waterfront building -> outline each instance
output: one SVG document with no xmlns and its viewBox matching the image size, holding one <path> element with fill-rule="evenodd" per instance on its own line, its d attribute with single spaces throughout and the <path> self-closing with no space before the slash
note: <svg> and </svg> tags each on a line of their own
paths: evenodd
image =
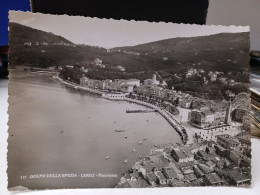
<svg viewBox="0 0 260 195">
<path fill-rule="evenodd" d="M 104 98 L 112 100 L 121 100 L 125 98 L 127 96 L 123 93 L 105 93 L 101 96 Z"/>
<path fill-rule="evenodd" d="M 164 167 L 162 170 L 164 173 L 167 179 L 177 179 L 178 178 L 177 174 L 172 168 L 168 167 Z"/>
<path fill-rule="evenodd" d="M 146 174 L 146 177 L 149 184 L 153 186 L 156 186 L 157 177 L 154 172 L 150 172 Z"/>
<path fill-rule="evenodd" d="M 80 85 L 84 86 L 88 84 L 89 78 L 85 77 L 87 76 L 82 76 L 80 79 Z"/>
<path fill-rule="evenodd" d="M 129 94 L 129 93 L 133 92 L 133 85 L 127 84 L 123 84 L 120 86 L 120 90 L 121 92 Z"/>
<path fill-rule="evenodd" d="M 163 185 L 167 183 L 167 180 L 161 171 L 156 171 L 155 174 L 157 178 L 158 183 L 161 185 Z"/>
</svg>

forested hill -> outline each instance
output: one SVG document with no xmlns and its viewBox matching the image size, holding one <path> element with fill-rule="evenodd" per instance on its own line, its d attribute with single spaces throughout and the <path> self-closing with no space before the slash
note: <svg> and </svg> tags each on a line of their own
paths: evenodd
<svg viewBox="0 0 260 195">
<path fill-rule="evenodd" d="M 193 65 L 197 68 L 202 68 L 208 70 L 216 68 L 220 71 L 231 71 L 235 69 L 233 68 L 240 69 L 245 66 L 249 67 L 249 53 L 250 49 L 249 32 L 244 32 L 242 33 L 223 33 L 206 36 L 193 37 L 185 38 L 173 38 L 132 46 L 121 47 L 113 48 L 113 50 L 118 51 L 127 51 L 138 52 L 147 56 L 155 57 L 160 58 L 166 57 L 170 61 L 178 63 L 179 65 L 183 64 L 188 66 Z"/>
<path fill-rule="evenodd" d="M 10 34 L 9 37 L 11 37 L 10 42 L 9 40 L 9 45 L 15 44 L 19 44 L 19 43 L 23 44 L 29 42 L 30 42 L 33 44 L 37 43 L 35 42 L 42 43 L 44 42 L 50 44 L 57 43 L 61 43 L 61 42 L 69 44 L 73 44 L 72 42 L 62 37 L 63 36 L 56 35 L 50 32 L 47 32 L 35 29 L 30 27 L 15 23 L 10 22 L 9 25 Z"/>
<path fill-rule="evenodd" d="M 135 46 L 114 48 L 107 52 L 105 48 L 82 45 L 76 45 L 62 37 L 49 33 L 14 23 L 10 23 L 10 63 L 10 67 L 22 65 L 43 67 L 56 66 L 64 66 L 70 64 L 89 64 L 96 58 L 101 58 L 107 68 L 119 65 L 123 66 L 128 74 L 119 73 L 121 78 L 133 76 L 134 73 L 139 73 L 150 77 L 152 73 L 157 71 L 164 72 L 168 74 L 183 74 L 190 67 L 203 69 L 207 72 L 209 71 L 236 72 L 243 71 L 245 67 L 249 68 L 249 33 L 224 33 L 207 36 L 184 38 L 175 38 L 152 42 Z M 135 55 L 136 51 L 140 55 Z M 140 79 L 145 79 L 143 75 Z"/>
<path fill-rule="evenodd" d="M 29 66 L 46 68 L 52 66 L 63 66 L 78 63 L 88 62 L 101 55 L 105 52 L 106 54 L 106 50 L 102 48 L 83 45 L 77 45 L 66 39 L 61 36 L 56 35 L 52 33 L 46 32 L 15 23 L 9 23 L 9 45 L 10 49 L 9 58 L 9 68 L 16 66 Z"/>
</svg>

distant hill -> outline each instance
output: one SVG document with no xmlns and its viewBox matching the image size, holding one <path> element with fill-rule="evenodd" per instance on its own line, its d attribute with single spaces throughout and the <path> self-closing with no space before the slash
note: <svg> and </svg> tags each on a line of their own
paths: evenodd
<svg viewBox="0 0 260 195">
<path fill-rule="evenodd" d="M 248 83 L 249 79 L 248 74 L 244 73 L 249 69 L 249 52 L 250 48 L 249 41 L 249 33 L 224 33 L 207 36 L 184 38 L 174 38 L 133 46 L 119 47 L 108 50 L 103 48 L 84 45 L 76 45 L 62 37 L 54 34 L 38 30 L 15 23 L 10 23 L 10 30 L 9 37 L 10 39 L 9 68 L 20 66 L 26 66 L 46 68 L 52 66 L 80 65 L 75 67 L 85 66 L 88 70 L 86 76 L 93 79 L 123 79 L 136 78 L 142 81 L 147 78 L 151 78 L 152 74 L 156 73 L 160 81 L 165 80 L 170 88 L 174 87 L 177 90 L 185 91 L 191 94 L 197 94 L 196 96 L 203 94 L 212 99 L 222 97 L 227 89 L 235 93 L 243 92 L 247 92 L 247 87 L 242 84 L 233 86 L 223 85 L 218 82 L 210 82 L 206 85 L 204 85 L 203 77 L 209 79 L 208 72 L 213 71 L 223 72 L 222 76 L 226 78 L 237 82 Z M 200 76 L 186 77 L 186 73 L 189 68 L 199 69 L 205 71 Z M 105 66 L 105 68 L 97 67 L 92 64 L 95 58 L 100 58 Z M 77 82 L 82 74 L 79 68 L 74 68 Z M 125 71 L 121 71 L 116 67 L 120 66 L 124 67 Z"/>
<path fill-rule="evenodd" d="M 9 67 L 20 66 L 20 65 L 27 66 L 43 67 L 58 66 L 62 66 L 70 64 L 87 62 L 92 60 L 96 57 L 101 53 L 106 51 L 105 49 L 96 47 L 75 45 L 75 44 L 61 36 L 35 29 L 22 25 L 15 23 L 10 23 L 9 26 L 9 45 L 10 49 L 9 60 Z"/>
<path fill-rule="evenodd" d="M 155 58 L 161 58 L 166 57 L 173 64 L 183 65 L 198 68 L 202 68 L 208 70 L 213 68 L 219 71 L 232 71 L 236 69 L 244 68 L 248 64 L 249 58 L 249 52 L 250 48 L 249 41 L 249 32 L 244 32 L 242 33 L 223 33 L 206 36 L 193 37 L 185 38 L 175 38 L 162 40 L 144 44 L 134 46 L 120 47 L 114 48 L 111 50 L 118 51 L 126 51 L 139 52 L 141 56 L 142 54 L 148 56 Z M 164 65 L 168 62 L 163 62 Z"/>
<path fill-rule="evenodd" d="M 153 72 L 157 71 L 166 72 L 170 74 L 181 74 L 187 71 L 189 67 L 204 69 L 206 71 L 214 70 L 212 71 L 234 72 L 243 71 L 245 67 L 249 68 L 249 33 L 224 33 L 207 36 L 184 38 L 175 38 L 157 41 L 149 43 L 132 46 L 120 47 L 111 49 L 110 52 L 103 48 L 88 46 L 83 46 L 75 45 L 62 37 L 49 33 L 14 23 L 10 23 L 10 66 L 27 65 L 45 67 L 63 65 L 78 63 L 82 64 L 91 62 L 97 57 L 101 58 L 108 68 L 118 65 L 125 67 L 129 77 L 136 72 L 146 72 L 145 76 L 150 77 Z M 40 45 L 36 47 L 35 42 L 46 42 L 49 46 Z M 55 43 L 60 43 L 62 42 L 73 46 L 57 45 L 52 45 Z M 28 42 L 35 44 L 32 47 L 23 45 Z M 141 55 L 134 55 L 130 52 L 137 52 Z"/>
<path fill-rule="evenodd" d="M 48 43 L 50 44 L 63 42 L 69 44 L 74 44 L 61 36 L 53 34 L 53 33 L 39 30 L 29 27 L 19 24 L 10 22 L 9 24 L 10 34 L 11 38 L 9 44 L 16 43 L 14 44 L 19 44 L 19 43 L 23 44 L 26 42 L 31 42 L 35 44 L 37 42 L 41 43 L 43 42 Z M 12 33 L 12 32 L 16 32 L 17 33 Z"/>
</svg>

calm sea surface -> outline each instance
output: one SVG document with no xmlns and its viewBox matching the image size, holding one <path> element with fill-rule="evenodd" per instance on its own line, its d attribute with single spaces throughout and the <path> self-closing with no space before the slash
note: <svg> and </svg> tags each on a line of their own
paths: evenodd
<svg viewBox="0 0 260 195">
<path fill-rule="evenodd" d="M 144 107 L 126 102 L 117 102 L 104 99 L 92 94 L 69 88 L 55 81 L 49 76 L 26 72 L 14 71 L 10 73 L 11 77 L 9 84 L 9 117 L 8 160 L 8 175 L 9 187 L 20 186 L 24 186 L 33 189 L 38 188 L 106 188 L 115 186 L 124 172 L 128 170 L 135 162 L 139 160 L 139 155 L 143 156 L 147 155 L 154 144 L 173 143 L 182 143 L 179 136 L 163 117 L 156 113 L 136 113 L 127 114 L 125 109 L 144 109 Z M 59 177 L 62 175 L 52 175 L 51 178 L 47 178 L 47 174 L 76 174 L 76 178 Z M 109 177 L 101 178 L 96 175 L 100 173 L 103 174 L 116 174 L 118 177 Z M 81 178 L 82 174 L 93 174 L 94 177 L 85 176 Z M 118 128 L 126 131 L 118 133 L 114 131 Z M 148 139 L 139 146 L 138 142 L 144 139 Z M 44 178 L 29 178 L 36 177 L 46 177 Z M 109 155 L 110 159 L 104 159 Z M 127 159 L 128 163 L 123 163 Z"/>
</svg>

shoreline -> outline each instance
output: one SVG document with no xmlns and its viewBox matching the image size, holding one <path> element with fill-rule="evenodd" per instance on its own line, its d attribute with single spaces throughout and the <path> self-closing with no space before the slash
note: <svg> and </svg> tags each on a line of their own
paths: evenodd
<svg viewBox="0 0 260 195">
<path fill-rule="evenodd" d="M 161 115 L 172 127 L 180 136 L 184 144 L 187 144 L 188 141 L 190 141 L 188 136 L 185 134 L 184 134 L 182 130 L 184 129 L 185 131 L 185 128 L 175 120 L 173 115 L 165 110 L 157 106 L 150 103 L 145 102 L 138 100 L 129 98 L 124 96 L 115 98 L 106 96 L 107 93 L 92 89 L 85 87 L 80 86 L 74 83 L 70 83 L 62 79 L 57 75 L 53 76 L 53 78 L 57 80 L 61 83 L 74 88 L 75 89 L 79 89 L 85 91 L 86 91 L 100 95 L 101 98 L 103 98 L 114 101 L 126 101 L 132 103 L 133 103 L 147 107 L 153 109 Z"/>
</svg>

